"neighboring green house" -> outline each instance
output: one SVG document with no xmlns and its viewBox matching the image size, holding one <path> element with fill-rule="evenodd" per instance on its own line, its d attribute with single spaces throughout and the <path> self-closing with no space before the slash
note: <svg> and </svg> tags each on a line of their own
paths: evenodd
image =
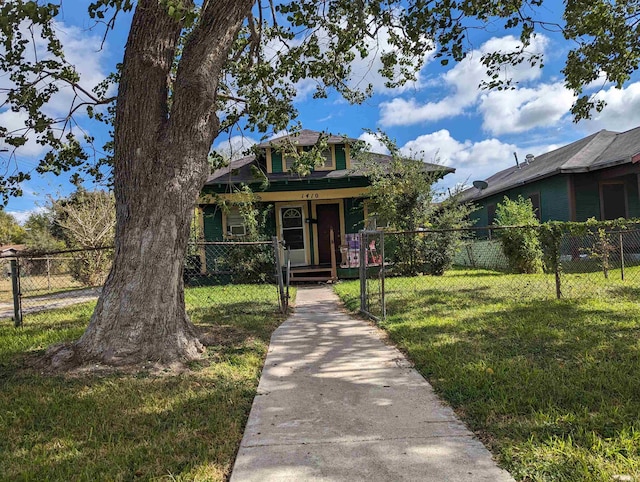
<svg viewBox="0 0 640 482">
<path fill-rule="evenodd" d="M 496 206 L 506 196 L 514 200 L 520 195 L 531 200 L 540 220 L 585 221 L 590 218 L 603 220 L 640 217 L 639 185 L 640 181 L 640 127 L 621 133 L 604 130 L 565 146 L 534 158 L 530 156 L 520 164 L 496 173 L 484 181 L 475 182 L 476 187 L 465 190 L 462 194 L 463 201 L 473 201 L 479 208 L 474 214 L 477 220 L 476 226 L 482 227 L 493 224 Z"/>
<path fill-rule="evenodd" d="M 332 256 L 331 249 L 332 244 L 339 269 L 337 275 L 341 277 L 357 275 L 356 247 L 352 244 L 356 236 L 349 236 L 364 228 L 367 215 L 366 199 L 370 183 L 362 163 L 351 157 L 351 147 L 356 140 L 340 136 L 328 135 L 324 166 L 316 169 L 306 177 L 289 172 L 294 160 L 282 155 L 283 145 L 287 143 L 301 150 L 317 144 L 321 133 L 306 129 L 295 135 L 280 137 L 258 145 L 257 154 L 233 161 L 228 167 L 215 171 L 206 182 L 199 201 L 199 209 L 205 241 L 242 240 L 246 232 L 243 218 L 232 202 L 239 199 L 237 192 L 239 185 L 249 185 L 255 193 L 262 208 L 269 207 L 265 236 L 278 236 L 290 249 L 291 262 L 298 272 L 321 274 L 330 268 Z M 367 157 L 369 161 L 384 166 L 390 164 L 391 156 L 370 153 Z M 425 162 L 425 171 L 438 172 L 443 176 L 455 170 Z M 220 209 L 220 200 L 230 201 L 231 209 Z M 265 189 L 264 183 L 265 175 L 268 183 Z M 255 176 L 258 169 L 263 175 Z M 333 244 L 329 236 L 334 233 Z M 203 268 L 207 266 L 203 259 Z"/>
</svg>

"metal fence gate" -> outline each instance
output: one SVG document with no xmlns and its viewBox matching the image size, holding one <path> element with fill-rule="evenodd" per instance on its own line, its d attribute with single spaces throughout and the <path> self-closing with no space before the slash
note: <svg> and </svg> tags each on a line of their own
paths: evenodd
<svg viewBox="0 0 640 482">
<path fill-rule="evenodd" d="M 385 233 L 382 231 L 360 231 L 359 236 L 360 288 L 360 311 L 367 316 L 378 321 L 386 317 L 385 290 Z"/>
<path fill-rule="evenodd" d="M 603 224 L 585 223 L 558 230 L 552 238 L 543 226 L 524 226 L 406 231 L 363 231 L 359 232 L 360 300 L 360 312 L 373 319 L 380 320 L 403 311 L 408 300 L 423 301 L 436 294 L 446 293 L 464 300 L 472 298 L 479 303 L 489 296 L 505 296 L 523 302 L 544 300 L 593 298 L 602 299 L 625 298 L 636 301 L 640 295 L 640 226 L 633 224 L 623 227 L 613 227 Z M 502 239 L 526 239 L 531 260 L 506 252 Z"/>
<path fill-rule="evenodd" d="M 0 320 L 12 319 L 17 328 L 32 314 L 46 312 L 50 319 L 65 319 L 69 308 L 98 298 L 107 275 L 110 271 L 113 257 L 113 247 L 82 250 L 70 250 L 36 254 L 24 253 L 0 260 L 4 270 L 4 278 L 0 284 Z M 189 243 L 187 250 L 183 275 L 184 285 L 191 296 L 208 297 L 206 287 L 244 284 L 270 284 L 276 286 L 279 309 L 283 313 L 287 313 L 289 304 L 289 274 L 288 252 L 277 238 L 273 237 L 271 241 L 247 242 L 211 242 Z M 227 296 L 233 298 L 234 290 L 230 289 Z"/>
</svg>

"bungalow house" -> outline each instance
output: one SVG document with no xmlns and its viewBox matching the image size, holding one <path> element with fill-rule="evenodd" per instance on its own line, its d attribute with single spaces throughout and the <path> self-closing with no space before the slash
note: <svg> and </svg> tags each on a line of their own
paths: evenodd
<svg viewBox="0 0 640 482">
<path fill-rule="evenodd" d="M 263 207 L 269 207 L 264 237 L 276 236 L 284 241 L 290 252 L 291 265 L 295 267 L 297 276 L 311 278 L 326 277 L 333 258 L 338 262 L 337 277 L 357 276 L 357 260 L 344 259 L 347 248 L 353 249 L 354 234 L 363 228 L 368 217 L 366 199 L 370 183 L 364 163 L 351 155 L 354 139 L 330 134 L 326 140 L 328 147 L 324 152 L 324 165 L 313 170 L 309 175 L 303 176 L 290 172 L 295 160 L 284 154 L 283 143 L 300 150 L 308 149 L 318 143 L 321 133 L 304 129 L 297 134 L 281 137 L 259 144 L 254 154 L 231 162 L 229 166 L 213 172 L 207 181 L 199 199 L 199 217 L 205 241 L 242 240 L 246 232 L 243 219 L 238 209 L 233 207 L 233 201 L 238 199 L 237 188 L 244 184 L 250 187 Z M 391 156 L 370 153 L 364 158 L 383 167 L 389 166 Z M 455 170 L 425 162 L 425 170 L 442 176 Z M 220 209 L 220 200 L 230 201 L 231 208 Z M 261 176 L 256 177 L 256 172 L 262 172 Z M 203 268 L 208 268 L 204 259 Z"/>
<path fill-rule="evenodd" d="M 512 200 L 520 196 L 531 200 L 538 217 L 542 222 L 550 220 L 567 221 L 585 221 L 590 218 L 604 220 L 640 217 L 640 127 L 621 133 L 603 130 L 560 148 L 536 157 L 529 155 L 520 163 L 493 175 L 484 181 L 474 182 L 474 187 L 462 192 L 462 200 L 473 201 L 479 208 L 474 214 L 477 220 L 476 226 L 483 227 L 494 223 L 496 206 L 506 196 Z"/>
</svg>

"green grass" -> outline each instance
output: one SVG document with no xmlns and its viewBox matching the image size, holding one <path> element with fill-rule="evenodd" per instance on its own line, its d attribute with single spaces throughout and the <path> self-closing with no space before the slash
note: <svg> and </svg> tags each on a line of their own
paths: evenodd
<svg viewBox="0 0 640 482">
<path fill-rule="evenodd" d="M 244 428 L 255 392 L 271 334 L 283 319 L 277 313 L 276 289 L 271 286 L 235 286 L 188 289 L 186 293 L 188 309 L 194 321 L 209 343 L 205 359 L 192 365 L 190 370 L 180 374 L 168 373 L 161 376 L 151 371 L 126 372 L 68 377 L 43 375 L 22 368 L 26 357 L 32 357 L 53 343 L 76 339 L 82 334 L 95 303 L 78 305 L 64 311 L 66 316 L 30 315 L 23 328 L 16 330 L 7 322 L 0 326 L 0 480 L 224 480 L 230 471 Z"/>
<path fill-rule="evenodd" d="M 435 280 L 429 277 L 387 279 L 389 317 L 381 324 L 396 344 L 408 354 L 418 369 L 495 454 L 499 462 L 519 480 L 562 481 L 640 480 L 640 306 L 637 288 L 612 288 L 607 297 L 564 300 L 513 297 L 518 275 L 500 275 L 495 273 L 454 271 L 446 279 Z M 357 282 L 339 283 L 335 289 L 351 309 L 358 308 L 359 287 Z"/>
</svg>

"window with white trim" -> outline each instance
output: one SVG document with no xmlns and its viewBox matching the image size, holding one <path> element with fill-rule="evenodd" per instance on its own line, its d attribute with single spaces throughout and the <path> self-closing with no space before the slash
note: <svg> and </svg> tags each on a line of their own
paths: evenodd
<svg viewBox="0 0 640 482">
<path fill-rule="evenodd" d="M 232 237 L 240 237 L 246 235 L 246 227 L 244 219 L 240 212 L 238 207 L 231 207 L 226 215 L 226 231 L 227 236 Z"/>
</svg>

